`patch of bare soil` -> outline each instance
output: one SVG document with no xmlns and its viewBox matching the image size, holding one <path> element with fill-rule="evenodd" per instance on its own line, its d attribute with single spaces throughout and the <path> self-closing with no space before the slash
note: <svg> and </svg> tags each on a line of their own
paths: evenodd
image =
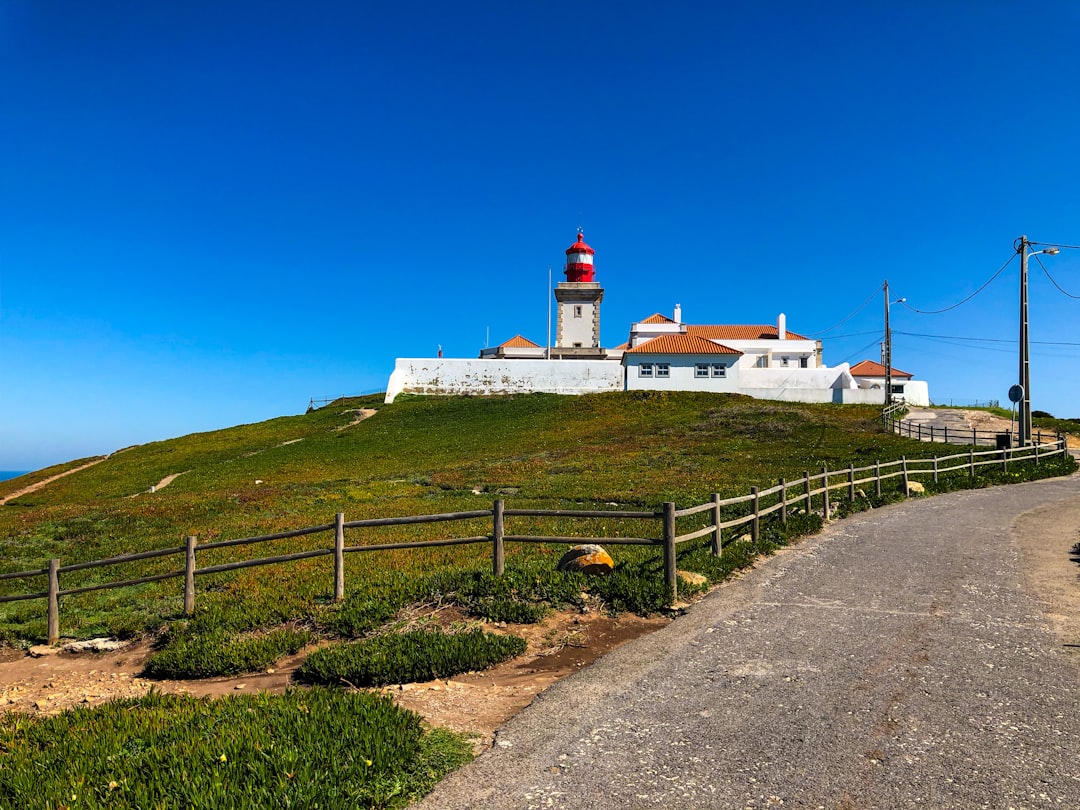
<svg viewBox="0 0 1080 810">
<path fill-rule="evenodd" d="M 61 473 L 52 476 L 18 490 L 0 498 L 0 506 L 8 502 L 41 489 L 53 482 L 59 479 L 78 472 L 105 461 L 110 456 L 104 456 L 95 459 L 84 464 Z"/>
<path fill-rule="evenodd" d="M 985 411 L 963 409 L 958 411 L 970 427 L 983 431 L 1002 433 L 1016 430 L 1016 425 L 1014 421 L 993 414 Z M 1066 446 L 1071 449 L 1080 448 L 1080 437 L 1066 434 Z"/>
<path fill-rule="evenodd" d="M 1071 549 L 1080 539 L 1080 500 L 1043 508 L 1021 515 L 1015 522 L 1011 530 L 1020 550 L 1023 569 L 1030 591 L 1039 601 L 1062 644 L 1071 650 L 1080 652 L 1080 559 L 1071 553 Z"/>
<path fill-rule="evenodd" d="M 485 671 L 460 675 L 450 679 L 382 688 L 400 705 L 421 714 L 430 724 L 476 735 L 476 748 L 489 746 L 495 730 L 552 683 L 586 666 L 619 645 L 663 626 L 671 620 L 660 617 L 645 619 L 634 615 L 611 617 L 601 613 L 558 612 L 537 625 L 512 625 L 496 628 L 525 637 L 529 646 L 525 654 Z M 114 698 L 143 696 L 152 687 L 164 692 L 216 697 L 244 692 L 283 692 L 308 651 L 286 658 L 265 672 L 236 677 L 189 681 L 156 681 L 139 676 L 152 650 L 147 641 L 139 641 L 115 653 L 53 653 L 37 657 L 10 649 L 0 651 L 0 710 L 50 715 L 78 705 L 96 705 Z"/>
</svg>

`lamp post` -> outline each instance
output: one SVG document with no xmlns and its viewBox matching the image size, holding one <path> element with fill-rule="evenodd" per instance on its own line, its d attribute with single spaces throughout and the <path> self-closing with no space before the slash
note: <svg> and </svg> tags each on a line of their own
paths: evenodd
<svg viewBox="0 0 1080 810">
<path fill-rule="evenodd" d="M 890 297 L 888 280 L 884 281 L 885 322 L 885 348 L 883 362 L 885 369 L 885 406 L 892 405 L 892 343 L 890 321 L 890 309 L 892 303 L 904 303 L 907 298 L 900 298 L 893 301 Z"/>
<path fill-rule="evenodd" d="M 1018 445 L 1023 446 L 1030 444 L 1031 440 L 1030 361 L 1028 319 L 1028 257 L 1040 254 L 1055 255 L 1060 252 L 1057 246 L 1029 252 L 1031 244 L 1024 234 L 1013 243 L 1020 256 L 1020 319 L 1018 384 L 1023 388 L 1023 397 L 1018 406 Z"/>
</svg>

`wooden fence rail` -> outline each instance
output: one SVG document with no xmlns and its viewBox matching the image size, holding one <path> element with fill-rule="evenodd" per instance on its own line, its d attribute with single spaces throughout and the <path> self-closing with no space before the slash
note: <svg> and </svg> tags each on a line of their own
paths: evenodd
<svg viewBox="0 0 1080 810">
<path fill-rule="evenodd" d="M 1003 446 L 1011 445 L 1016 435 L 1011 431 L 995 431 L 943 426 L 925 425 L 919 422 L 905 421 L 901 418 L 896 418 L 895 414 L 901 412 L 903 403 L 884 410 L 882 416 L 882 423 L 886 430 L 896 434 L 921 441 L 960 444 L 969 444 L 977 446 L 991 446 L 999 449 Z M 1032 442 L 1040 445 L 1062 437 L 1036 429 L 1032 436 Z"/>
<path fill-rule="evenodd" d="M 183 610 L 188 616 L 194 612 L 197 577 L 206 575 L 334 555 L 333 599 L 340 600 L 345 596 L 345 554 L 488 543 L 492 546 L 492 573 L 504 574 L 506 542 L 658 546 L 662 548 L 665 583 L 677 599 L 676 551 L 679 544 L 710 536 L 712 553 L 719 556 L 725 544 L 725 531 L 742 528 L 755 542 L 760 536 L 762 519 L 778 512 L 780 523 L 787 524 L 790 509 L 801 509 L 808 514 L 819 510 L 826 520 L 831 515 L 830 494 L 841 489 L 850 501 L 856 499 L 859 488 L 873 484 L 879 497 L 884 481 L 901 478 L 900 489 L 907 494 L 911 476 L 930 476 L 936 482 L 941 474 L 965 470 L 974 477 L 979 466 L 1000 466 L 1007 470 L 1009 463 L 1035 463 L 1067 452 L 1064 437 L 1023 447 L 978 451 L 973 448 L 948 456 L 894 461 L 830 471 L 825 467 L 814 476 L 808 470 L 796 481 L 781 480 L 774 486 L 763 489 L 753 487 L 748 495 L 724 498 L 714 492 L 708 502 L 679 509 L 668 501 L 657 511 L 507 509 L 502 499 L 494 502 L 492 508 L 450 513 L 345 521 L 343 513 L 336 514 L 335 522 L 272 534 L 199 544 L 192 535 L 184 545 L 61 566 L 59 559 L 50 559 L 46 568 L 0 574 L 0 580 L 47 578 L 47 590 L 0 596 L 0 603 L 39 599 L 47 601 L 47 632 L 50 645 L 60 638 L 59 609 L 61 597 L 99 590 L 133 586 L 175 578 L 184 579 Z M 601 537 L 506 534 L 506 519 L 524 517 L 658 521 L 658 537 Z M 474 520 L 491 519 L 491 534 L 430 540 L 345 546 L 346 530 Z M 197 567 L 198 552 L 319 534 L 333 533 L 333 545 L 299 552 Z M 124 580 L 60 589 L 60 576 L 78 571 L 174 555 L 184 557 L 184 569 Z M 679 535 L 676 530 L 678 519 L 710 512 L 710 524 Z M 723 509 L 746 506 L 746 513 L 724 521 Z"/>
</svg>

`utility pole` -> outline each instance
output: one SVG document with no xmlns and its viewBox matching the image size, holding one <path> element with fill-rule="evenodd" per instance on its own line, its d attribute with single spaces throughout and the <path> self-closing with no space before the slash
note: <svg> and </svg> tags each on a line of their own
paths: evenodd
<svg viewBox="0 0 1080 810">
<path fill-rule="evenodd" d="M 1025 234 L 1019 238 L 1017 250 L 1020 254 L 1020 263 L 1019 364 L 1018 383 L 1022 386 L 1023 396 L 1018 408 L 1018 446 L 1025 446 L 1030 443 L 1031 425 L 1029 345 L 1028 318 L 1028 241 Z"/>
<path fill-rule="evenodd" d="M 885 406 L 892 405 L 892 346 L 890 322 L 890 300 L 889 285 L 886 279 L 884 285 L 885 321 L 885 348 L 884 355 L 885 377 Z"/>
</svg>

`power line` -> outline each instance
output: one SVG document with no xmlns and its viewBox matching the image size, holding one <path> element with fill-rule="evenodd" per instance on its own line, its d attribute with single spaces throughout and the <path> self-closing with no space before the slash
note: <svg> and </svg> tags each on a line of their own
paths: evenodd
<svg viewBox="0 0 1080 810">
<path fill-rule="evenodd" d="M 1010 263 L 1015 259 L 1017 254 L 1015 252 L 1011 258 L 1004 264 L 981 286 L 967 297 L 953 305 L 937 310 L 930 311 L 920 310 L 911 306 L 904 301 L 901 302 L 907 309 L 918 314 L 940 314 L 951 310 L 957 308 L 970 300 L 980 293 L 1001 274 Z"/>
<path fill-rule="evenodd" d="M 940 335 L 921 333 L 915 333 L 893 330 L 893 334 L 900 334 L 915 337 L 935 339 L 946 339 L 976 342 L 1008 343 L 1012 344 L 1016 342 L 1014 339 L 1003 339 L 981 338 L 962 336 Z M 1031 343 L 1036 344 L 1055 346 L 1080 346 L 1080 342 L 1040 341 L 1030 341 Z"/>
<path fill-rule="evenodd" d="M 875 289 L 857 309 L 846 317 L 829 328 L 815 332 L 811 332 L 807 334 L 808 338 L 824 334 L 844 324 L 856 315 L 883 289 L 883 285 Z"/>
<path fill-rule="evenodd" d="M 1038 252 L 1030 254 L 1033 255 L 1047 277 L 1056 288 L 1064 295 L 1069 298 L 1076 299 L 1080 299 L 1080 295 L 1075 295 L 1068 292 L 1061 287 L 1051 275 L 1039 257 L 1039 253 Z M 1061 246 L 1065 248 L 1069 246 Z"/>
</svg>

